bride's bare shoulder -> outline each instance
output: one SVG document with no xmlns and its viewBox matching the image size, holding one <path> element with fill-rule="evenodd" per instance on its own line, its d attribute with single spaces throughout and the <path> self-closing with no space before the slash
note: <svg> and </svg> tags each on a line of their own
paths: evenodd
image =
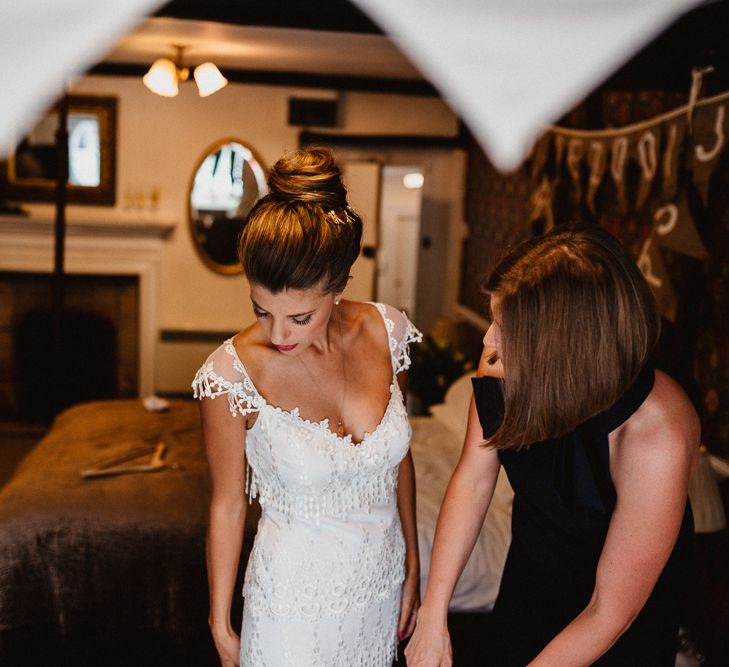
<svg viewBox="0 0 729 667">
<path fill-rule="evenodd" d="M 343 308 L 343 312 L 349 334 L 357 343 L 369 348 L 371 346 L 380 347 L 384 345 L 388 349 L 387 333 L 382 314 L 374 303 L 342 300 L 338 307 Z"/>
<path fill-rule="evenodd" d="M 232 343 L 235 350 L 244 365 L 252 371 L 257 367 L 265 364 L 266 359 L 274 352 L 258 323 L 254 322 L 249 326 L 233 336 Z"/>
</svg>

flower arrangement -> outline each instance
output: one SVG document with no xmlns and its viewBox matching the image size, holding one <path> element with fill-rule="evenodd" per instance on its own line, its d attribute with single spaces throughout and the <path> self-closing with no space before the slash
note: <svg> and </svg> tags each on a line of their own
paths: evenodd
<svg viewBox="0 0 729 667">
<path fill-rule="evenodd" d="M 477 361 L 461 350 L 454 340 L 453 325 L 443 320 L 438 320 L 431 333 L 426 335 L 421 343 L 413 347 L 411 357 L 412 362 L 409 372 L 409 391 L 417 400 L 413 410 L 416 414 L 425 415 L 429 414 L 429 406 L 444 402 L 446 391 L 455 380 L 476 367 Z"/>
</svg>

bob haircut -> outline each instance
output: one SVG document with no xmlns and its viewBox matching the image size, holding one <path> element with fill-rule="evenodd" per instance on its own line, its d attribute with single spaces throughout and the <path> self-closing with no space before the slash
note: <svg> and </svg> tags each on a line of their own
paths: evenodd
<svg viewBox="0 0 729 667">
<path fill-rule="evenodd" d="M 484 293 L 499 300 L 495 315 L 501 330 L 501 353 L 505 376 L 503 383 L 505 411 L 503 424 L 485 444 L 497 448 L 520 448 L 569 433 L 582 423 L 612 405 L 634 381 L 649 357 L 658 339 L 660 322 L 654 298 L 643 276 L 620 243 L 602 228 L 592 226 L 556 230 L 518 245 L 502 259 L 483 284 Z"/>
<path fill-rule="evenodd" d="M 320 285 L 324 294 L 341 292 L 346 286 L 350 270 L 360 251 L 362 224 L 360 217 L 348 205 L 340 170 L 331 152 L 323 147 L 292 152 L 278 160 L 268 175 L 269 194 L 258 201 L 252 209 L 239 239 L 238 250 L 243 270 L 249 282 L 260 284 L 275 294 L 286 289 L 310 289 Z"/>
</svg>

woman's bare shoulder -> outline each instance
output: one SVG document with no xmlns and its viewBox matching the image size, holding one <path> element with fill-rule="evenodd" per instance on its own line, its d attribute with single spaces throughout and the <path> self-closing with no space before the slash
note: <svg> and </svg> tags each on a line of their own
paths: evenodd
<svg viewBox="0 0 729 667">
<path fill-rule="evenodd" d="M 667 374 L 656 369 L 654 386 L 644 404 L 641 408 L 645 407 L 645 417 L 652 425 L 663 424 L 668 428 L 683 430 L 698 434 L 700 424 L 698 415 L 688 396 L 677 382 Z"/>
<path fill-rule="evenodd" d="M 342 300 L 336 308 L 341 308 L 349 332 L 357 336 L 364 334 L 370 334 L 384 330 L 383 318 L 376 306 L 372 303 L 349 300 Z"/>
<path fill-rule="evenodd" d="M 274 351 L 270 345 L 258 323 L 254 321 L 251 325 L 237 333 L 232 339 L 232 343 L 237 355 L 245 367 L 252 373 L 262 366 L 265 366 L 267 358 L 272 355 Z"/>
<path fill-rule="evenodd" d="M 664 372 L 656 370 L 655 375 L 655 383 L 649 395 L 634 414 L 610 438 L 619 446 L 630 445 L 634 443 L 647 453 L 652 452 L 661 457 L 668 451 L 675 452 L 681 449 L 692 458 L 698 451 L 700 436 L 700 419 L 690 400 L 679 384 Z"/>
<path fill-rule="evenodd" d="M 390 347 L 388 339 L 389 333 L 380 310 L 375 304 L 366 302 L 343 300 L 338 307 L 344 307 L 345 319 L 347 321 L 350 338 L 350 343 L 354 343 L 357 348 L 365 350 L 380 349 L 386 350 L 389 356 Z"/>
<path fill-rule="evenodd" d="M 379 312 L 377 306 L 373 303 L 346 299 L 342 299 L 338 307 L 344 309 L 347 318 L 354 321 L 363 322 L 370 322 L 377 321 L 382 322 L 382 316 Z"/>
</svg>

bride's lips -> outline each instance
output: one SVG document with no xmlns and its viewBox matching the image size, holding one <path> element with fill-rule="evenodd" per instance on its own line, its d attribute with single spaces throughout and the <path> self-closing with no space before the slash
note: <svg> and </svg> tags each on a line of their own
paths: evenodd
<svg viewBox="0 0 729 667">
<path fill-rule="evenodd" d="M 286 352 L 293 350 L 299 344 L 294 344 L 292 345 L 275 345 L 275 346 L 279 351 Z"/>
</svg>

